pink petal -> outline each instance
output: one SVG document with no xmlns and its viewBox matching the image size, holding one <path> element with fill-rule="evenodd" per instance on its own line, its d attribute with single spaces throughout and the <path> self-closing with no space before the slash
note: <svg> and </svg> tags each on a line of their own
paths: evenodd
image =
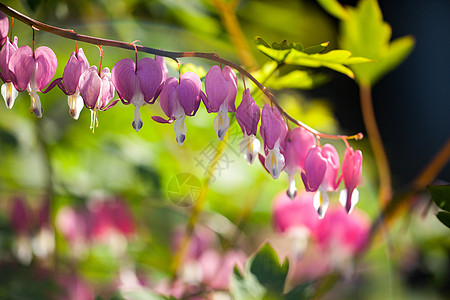
<svg viewBox="0 0 450 300">
<path fill-rule="evenodd" d="M 179 105 L 176 90 L 178 87 L 178 82 L 176 78 L 175 77 L 171 77 L 166 80 L 166 81 L 162 91 L 159 98 L 160 105 L 165 114 L 170 118 L 174 117 L 174 115 Z"/>
<path fill-rule="evenodd" d="M 264 141 L 265 148 L 272 149 L 274 148 L 276 142 L 279 141 L 282 148 L 284 148 L 284 142 L 288 129 L 286 124 L 277 107 L 271 108 L 269 104 L 265 104 L 262 111 L 260 132 L 262 137 Z"/>
<path fill-rule="evenodd" d="M 215 65 L 214 64 L 208 72 L 205 79 L 205 89 L 209 104 L 212 112 L 218 112 L 220 106 L 225 100 L 228 94 L 229 90 L 229 84 L 222 75 L 222 71 L 219 66 Z"/>
<path fill-rule="evenodd" d="M 315 138 L 313 134 L 305 129 L 301 127 L 296 127 L 288 132 L 285 142 L 285 150 L 284 155 L 286 159 L 286 164 L 285 171 L 289 174 L 294 174 L 298 170 L 304 170 L 305 160 L 308 153 L 311 147 L 315 145 Z"/>
<path fill-rule="evenodd" d="M 237 92 L 237 80 L 236 75 L 231 67 L 227 66 L 225 66 L 222 71 L 222 74 L 225 80 L 227 81 L 228 85 L 228 92 L 224 101 L 226 103 L 227 103 L 228 112 L 235 112 L 236 110 L 235 103 Z"/>
<path fill-rule="evenodd" d="M 130 59 L 122 59 L 115 64 L 113 68 L 111 73 L 112 81 L 120 97 L 130 102 L 135 93 L 136 85 L 136 81 L 135 62 Z"/>
<path fill-rule="evenodd" d="M 17 37 L 15 37 L 13 43 L 10 42 L 8 37 L 0 52 L 0 72 L 2 77 L 5 81 L 5 83 L 7 82 L 11 82 L 12 80 L 10 75 L 10 71 L 8 66 L 11 57 L 15 52 L 18 48 L 17 45 Z"/>
<path fill-rule="evenodd" d="M 322 155 L 327 161 L 327 170 L 325 176 L 325 183 L 326 181 L 328 191 L 333 191 L 337 189 L 339 184 L 339 182 L 337 182 L 337 178 L 340 164 L 339 157 L 337 150 L 333 146 L 329 144 L 325 144 L 322 149 Z"/>
<path fill-rule="evenodd" d="M 310 192 L 314 192 L 318 189 L 324 178 L 327 168 L 327 160 L 322 156 L 320 147 L 314 145 L 309 151 L 306 157 L 305 162 L 305 170 L 302 174 L 302 179 L 304 183 L 306 191 Z"/>
<path fill-rule="evenodd" d="M 36 63 L 33 57 L 32 49 L 28 46 L 19 47 L 11 57 L 9 63 L 9 67 L 11 78 L 16 88 L 20 91 L 22 91 L 26 89 L 29 82 L 30 82 L 31 78 L 33 72 L 36 67 Z"/>
<path fill-rule="evenodd" d="M 64 69 L 63 76 L 63 82 L 66 89 L 69 95 L 76 93 L 79 81 L 81 74 L 89 68 L 88 62 L 83 52 L 82 48 L 80 48 L 77 55 L 73 51 L 70 58 Z"/>
<path fill-rule="evenodd" d="M 248 87 L 243 94 L 243 98 L 241 103 L 238 107 L 236 113 L 236 119 L 241 127 L 242 131 L 248 135 L 256 135 L 257 131 L 257 126 L 260 119 L 260 108 L 256 104 L 250 93 Z"/>
<path fill-rule="evenodd" d="M 0 45 L 2 45 L 6 42 L 9 28 L 9 21 L 7 16 L 2 12 L 0 12 Z"/>
<path fill-rule="evenodd" d="M 181 78 L 180 84 L 177 88 L 178 100 L 180 104 L 183 108 L 186 115 L 191 115 L 194 111 L 196 107 L 199 100 L 200 91 L 202 86 L 201 82 L 197 74 L 190 72 L 186 72 Z"/>
<path fill-rule="evenodd" d="M 347 148 L 344 156 L 344 160 L 342 164 L 342 173 L 345 185 L 349 191 L 353 190 L 359 183 L 360 178 L 362 169 L 362 152 L 359 150 L 353 152 L 353 148 Z"/>
<path fill-rule="evenodd" d="M 144 100 L 147 102 L 151 101 L 159 87 L 162 81 L 163 73 L 158 63 L 154 60 L 147 57 L 139 60 L 137 67 L 137 75 L 140 85 L 140 89 L 144 96 Z"/>
<path fill-rule="evenodd" d="M 47 47 L 43 46 L 35 49 L 35 56 L 37 67 L 36 65 L 36 70 L 35 77 L 38 90 L 40 91 L 46 87 L 49 84 L 55 73 L 57 65 L 57 60 L 56 56 L 52 50 Z"/>
<path fill-rule="evenodd" d="M 99 108 L 105 108 L 108 104 L 113 98 L 114 96 L 115 90 L 114 86 L 112 82 L 111 75 L 109 68 L 105 67 L 102 71 L 100 75 L 102 82 L 102 94 L 100 99 Z"/>
<path fill-rule="evenodd" d="M 102 81 L 98 75 L 98 71 L 96 66 L 92 66 L 83 73 L 80 78 L 79 85 L 80 93 L 82 97 L 87 108 L 94 109 L 96 104 L 99 97 L 102 84 Z"/>
</svg>

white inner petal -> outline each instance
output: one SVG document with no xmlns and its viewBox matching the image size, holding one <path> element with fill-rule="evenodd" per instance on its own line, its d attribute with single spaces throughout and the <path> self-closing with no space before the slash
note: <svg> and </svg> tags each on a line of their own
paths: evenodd
<svg viewBox="0 0 450 300">
<path fill-rule="evenodd" d="M 18 91 L 17 90 L 11 82 L 7 83 L 6 83 L 1 86 L 1 93 L 5 101 L 7 108 L 10 109 L 13 107 L 15 100 L 16 99 L 18 95 Z"/>
<path fill-rule="evenodd" d="M 315 194 L 314 196 L 313 205 L 315 209 L 318 213 L 320 218 L 321 220 L 324 216 L 327 210 L 329 203 L 329 198 L 326 189 L 319 188 Z"/>
<path fill-rule="evenodd" d="M 245 159 L 247 160 L 248 164 L 252 164 L 257 156 L 260 149 L 260 141 L 255 137 L 257 136 L 253 135 L 248 136 L 248 135 L 244 133 L 244 137 L 240 144 L 240 149 L 241 153 L 243 153 Z"/>
<path fill-rule="evenodd" d="M 187 128 L 185 122 L 186 115 L 182 115 L 179 119 L 178 117 L 174 123 L 174 130 L 176 135 L 176 139 L 178 143 L 180 146 L 184 143 L 187 131 Z"/>
<path fill-rule="evenodd" d="M 265 166 L 274 179 L 277 179 L 285 165 L 285 161 L 284 157 L 280 152 L 280 148 L 278 144 L 279 143 L 276 143 L 274 148 L 268 150 L 268 154 L 266 157 L 265 162 Z"/>
<path fill-rule="evenodd" d="M 220 107 L 219 111 L 213 122 L 213 127 L 216 132 L 219 141 L 222 141 L 229 127 L 230 123 L 229 116 L 228 118 L 226 107 L 223 103 Z"/>
<path fill-rule="evenodd" d="M 76 93 L 68 96 L 69 113 L 76 121 L 79 117 L 80 113 L 83 108 L 84 104 L 83 100 L 79 93 Z"/>
</svg>

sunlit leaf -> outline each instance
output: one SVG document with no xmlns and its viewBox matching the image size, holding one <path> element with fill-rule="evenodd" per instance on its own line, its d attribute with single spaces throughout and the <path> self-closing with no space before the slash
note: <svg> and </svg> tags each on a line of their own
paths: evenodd
<svg viewBox="0 0 450 300">
<path fill-rule="evenodd" d="M 271 244 L 266 243 L 258 252 L 255 256 L 251 264 L 250 270 L 256 277 L 261 284 L 265 287 L 272 292 L 276 294 L 282 294 L 284 288 L 285 282 L 289 268 L 289 263 L 287 259 L 281 265 L 278 256 L 275 251 L 270 245 Z"/>
<path fill-rule="evenodd" d="M 449 228 L 450 228 L 450 212 L 444 211 L 439 211 L 436 215 L 439 220 L 445 225 Z"/>
<path fill-rule="evenodd" d="M 450 212 L 450 185 L 433 185 L 428 187 L 428 190 L 430 194 L 432 199 L 436 204 L 438 207 L 448 212 Z"/>
<path fill-rule="evenodd" d="M 383 19 L 382 13 L 376 0 L 361 0 L 356 7 L 350 7 L 346 8 L 346 15 L 342 11 L 343 8 L 334 1 L 319 1 L 327 11 L 336 16 L 339 16 L 342 21 L 341 42 L 342 47 L 350 51 L 356 56 L 365 57 L 376 62 L 372 64 L 361 64 L 351 66 L 356 76 L 356 80 L 360 83 L 369 84 L 373 85 L 376 81 L 403 61 L 411 51 L 414 45 L 414 40 L 410 35 L 396 40 L 390 43 L 391 35 L 391 27 Z"/>
<path fill-rule="evenodd" d="M 336 0 L 317 0 L 328 13 L 339 19 L 343 19 L 347 17 L 347 13 L 343 6 Z"/>
<path fill-rule="evenodd" d="M 354 77 L 353 72 L 347 67 L 345 65 L 365 63 L 371 60 L 361 57 L 353 57 L 351 52 L 344 50 L 335 50 L 324 53 L 317 53 L 324 50 L 329 43 L 325 43 L 305 49 L 305 51 L 299 50 L 298 44 L 293 43 L 289 44 L 285 42 L 276 45 L 277 49 L 268 45 L 265 41 L 260 38 L 257 38 L 256 42 L 258 50 L 265 54 L 280 64 L 294 65 L 313 68 L 326 67 L 346 75 L 352 78 Z"/>
<path fill-rule="evenodd" d="M 323 74 L 313 74 L 309 72 L 300 70 L 295 70 L 284 75 L 271 77 L 265 85 L 273 89 L 293 88 L 304 89 L 311 89 L 327 81 L 327 77 Z"/>
<path fill-rule="evenodd" d="M 251 299 L 255 300 L 259 299 L 263 299 L 266 292 L 265 288 L 259 283 L 255 275 L 250 272 L 247 267 L 244 274 L 241 274 L 237 268 L 235 268 L 231 281 L 230 286 L 230 292 L 233 297 L 233 299 L 238 300 L 244 300 Z"/>
</svg>

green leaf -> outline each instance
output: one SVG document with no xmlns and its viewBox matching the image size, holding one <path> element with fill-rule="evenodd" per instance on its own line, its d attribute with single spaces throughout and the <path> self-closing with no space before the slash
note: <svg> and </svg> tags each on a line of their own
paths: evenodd
<svg viewBox="0 0 450 300">
<path fill-rule="evenodd" d="M 449 228 L 450 228 L 450 212 L 444 211 L 439 211 L 436 215 L 439 220 L 445 225 Z"/>
<path fill-rule="evenodd" d="M 290 72 L 285 75 L 280 76 L 276 76 L 269 78 L 266 82 L 266 86 L 275 89 L 291 88 L 306 89 L 312 89 L 317 86 L 327 81 L 327 77 L 323 74 L 313 74 L 309 72 L 300 70 L 295 70 Z"/>
<path fill-rule="evenodd" d="M 336 0 L 318 0 L 318 1 L 323 8 L 330 14 L 339 19 L 345 19 L 348 15 L 346 11 L 342 5 Z"/>
<path fill-rule="evenodd" d="M 448 212 L 450 212 L 450 185 L 432 185 L 427 187 L 432 199 L 436 204 L 438 207 Z"/>
<path fill-rule="evenodd" d="M 388 72 L 400 64 L 408 55 L 412 51 L 414 44 L 414 39 L 410 36 L 403 37 L 396 40 L 391 43 L 391 27 L 383 19 L 382 13 L 376 0 L 359 0 L 357 7 L 347 7 L 345 16 L 331 8 L 336 5 L 335 1 L 324 0 L 319 2 L 325 9 L 334 15 L 339 14 L 342 16 L 341 37 L 341 46 L 350 51 L 356 56 L 371 58 L 376 63 L 370 64 L 365 64 L 350 66 L 356 76 L 356 80 L 360 83 L 372 85 Z"/>
<path fill-rule="evenodd" d="M 258 281 L 255 275 L 250 272 L 247 265 L 247 269 L 245 271 L 245 275 L 240 273 L 237 267 L 235 267 L 233 275 L 231 279 L 230 286 L 230 292 L 233 299 L 238 300 L 258 300 L 263 299 L 266 292 L 266 290 Z"/>
<path fill-rule="evenodd" d="M 292 289 L 285 295 L 284 299 L 287 300 L 302 300 L 311 299 L 313 295 L 313 290 L 312 283 L 305 283 L 307 284 L 302 284 L 297 286 Z"/>
<path fill-rule="evenodd" d="M 304 52 L 308 54 L 312 54 L 319 53 L 323 51 L 327 48 L 330 43 L 331 42 L 325 42 L 318 45 L 305 48 L 303 51 Z"/>
<path fill-rule="evenodd" d="M 285 40 L 281 43 L 273 43 L 271 47 L 262 39 L 258 37 L 256 40 L 257 48 L 263 53 L 280 64 L 293 65 L 314 68 L 325 67 L 329 68 L 353 78 L 354 76 L 353 71 L 344 65 L 346 65 L 370 62 L 370 60 L 362 57 L 352 57 L 352 53 L 346 50 L 335 50 L 325 53 L 321 53 L 328 45 L 328 43 L 323 43 L 319 45 L 307 48 L 303 51 L 298 44 L 294 43 L 288 44 Z"/>
<path fill-rule="evenodd" d="M 255 256 L 251 263 L 250 270 L 256 277 L 261 284 L 271 292 L 277 294 L 281 295 L 283 292 L 286 278 L 289 268 L 289 263 L 287 258 L 281 266 L 278 256 L 269 243 L 266 243 L 259 251 Z"/>
</svg>

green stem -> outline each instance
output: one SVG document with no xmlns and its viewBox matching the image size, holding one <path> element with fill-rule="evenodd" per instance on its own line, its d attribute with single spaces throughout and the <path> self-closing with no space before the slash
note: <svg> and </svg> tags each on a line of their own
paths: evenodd
<svg viewBox="0 0 450 300">
<path fill-rule="evenodd" d="M 211 0 L 220 14 L 223 22 L 230 36 L 232 42 L 236 50 L 241 62 L 247 67 L 252 68 L 257 66 L 256 62 L 247 43 L 235 13 L 235 10 L 239 1 L 231 2 L 226 2 L 222 0 Z"/>
<path fill-rule="evenodd" d="M 229 134 L 227 133 L 222 142 L 220 142 L 217 148 L 214 158 L 210 163 L 208 167 L 201 194 L 198 200 L 194 205 L 189 219 L 186 228 L 186 232 L 183 237 L 181 244 L 177 252 L 174 257 L 171 269 L 174 277 L 177 275 L 177 271 L 180 267 L 189 247 L 194 231 L 196 225 L 198 221 L 199 214 L 200 214 L 206 202 L 209 183 L 210 183 L 213 172 L 220 159 L 227 144 L 226 143 Z"/>
<path fill-rule="evenodd" d="M 379 190 L 378 195 L 379 203 L 384 207 L 390 200 L 392 195 L 391 176 L 389 164 L 378 128 L 373 107 L 371 91 L 371 87 L 370 84 L 362 83 L 360 85 L 360 97 L 363 119 L 369 140 L 370 144 L 372 148 L 377 167 L 379 184 Z"/>
</svg>

